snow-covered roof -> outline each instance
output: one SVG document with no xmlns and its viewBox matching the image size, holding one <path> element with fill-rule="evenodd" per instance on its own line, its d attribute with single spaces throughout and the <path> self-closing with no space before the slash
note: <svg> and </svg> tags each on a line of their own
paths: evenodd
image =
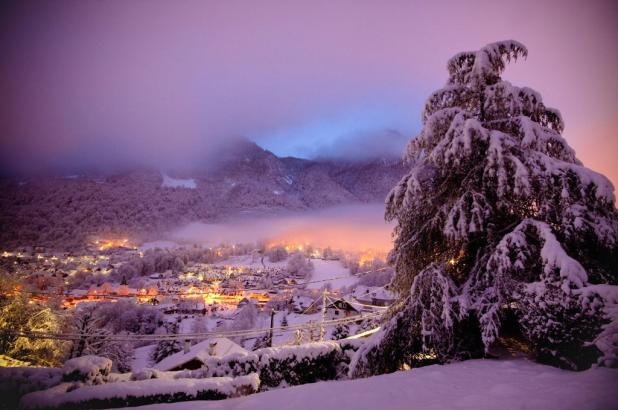
<svg viewBox="0 0 618 410">
<path fill-rule="evenodd" d="M 383 287 L 369 287 L 362 285 L 358 285 L 354 290 L 352 296 L 358 300 L 370 300 L 374 299 L 385 300 L 392 300 L 396 299 L 394 293 L 388 290 Z"/>
<path fill-rule="evenodd" d="M 334 300 L 330 302 L 326 305 L 326 309 L 345 309 L 351 311 L 358 311 L 360 310 L 356 307 L 349 301 L 343 298 L 339 298 L 341 299 Z"/>
<path fill-rule="evenodd" d="M 192 346 L 188 353 L 179 352 L 164 359 L 153 367 L 163 371 L 168 371 L 176 368 L 186 363 L 195 359 L 203 361 L 210 357 L 223 357 L 232 353 L 248 354 L 248 351 L 243 348 L 229 339 L 222 337 L 210 338 Z M 213 356 L 210 354 L 211 348 L 211 343 L 216 343 Z"/>
</svg>

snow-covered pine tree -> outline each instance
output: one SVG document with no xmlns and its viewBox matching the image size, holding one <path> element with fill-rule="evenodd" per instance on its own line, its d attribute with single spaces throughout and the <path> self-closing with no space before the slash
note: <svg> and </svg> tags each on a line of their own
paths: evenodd
<svg viewBox="0 0 618 410">
<path fill-rule="evenodd" d="M 348 325 L 344 323 L 341 323 L 337 325 L 333 331 L 332 336 L 332 340 L 339 340 L 347 338 L 349 336 L 350 330 Z"/>
<path fill-rule="evenodd" d="M 24 331 L 55 332 L 61 331 L 62 319 L 58 313 L 49 307 L 42 305 L 30 303 L 26 295 L 5 296 L 11 293 L 3 293 L 0 297 L 0 354 L 36 365 L 43 366 L 55 366 L 61 363 L 63 356 L 63 342 L 47 339 L 33 339 L 15 335 L 14 332 Z M 5 285 L 18 282 L 9 277 L 7 282 L 5 275 L 0 275 L 0 290 L 7 289 Z M 14 291 L 13 286 L 9 290 Z"/>
<path fill-rule="evenodd" d="M 180 352 L 183 348 L 181 341 L 177 339 L 160 340 L 152 351 L 150 357 L 153 363 L 157 363 L 169 356 L 175 353 Z M 172 323 L 168 323 L 165 325 L 166 331 L 164 334 L 175 335 L 179 333 L 179 327 L 178 320 Z"/>
<path fill-rule="evenodd" d="M 288 327 L 289 326 L 287 316 L 287 314 L 285 314 L 281 321 L 280 326 L 284 329 Z"/>
<path fill-rule="evenodd" d="M 530 88 L 514 86 L 500 78 L 507 62 L 528 55 L 525 46 L 515 41 L 504 41 L 487 45 L 478 51 L 459 53 L 448 61 L 449 78 L 445 87 L 432 94 L 427 101 L 422 115 L 423 129 L 408 145 L 404 156 L 411 169 L 387 197 L 386 219 L 396 221 L 394 248 L 388 258 L 397 271 L 392 283 L 399 291 L 402 299 L 391 310 L 388 322 L 359 352 L 354 362 L 353 374 L 364 375 L 393 371 L 405 362 L 412 363 L 419 355 L 433 357 L 440 361 L 479 356 L 491 348 L 508 332 L 517 332 L 543 362 L 576 369 L 587 368 L 602 355 L 594 343 L 606 320 L 599 284 L 617 285 L 618 279 L 618 215 L 615 205 L 614 188 L 607 178 L 584 167 L 561 135 L 564 125 L 559 111 L 544 106 L 540 94 Z M 605 364 L 615 361 L 617 347 L 615 337 L 612 345 L 601 348 Z"/>
</svg>

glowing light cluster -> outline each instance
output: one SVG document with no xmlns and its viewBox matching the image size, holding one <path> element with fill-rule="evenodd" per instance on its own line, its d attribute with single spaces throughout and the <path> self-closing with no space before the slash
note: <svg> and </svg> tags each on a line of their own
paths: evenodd
<svg viewBox="0 0 618 410">
<path fill-rule="evenodd" d="M 126 237 L 121 239 L 109 239 L 97 240 L 94 242 L 100 251 L 103 251 L 115 248 L 124 247 L 128 248 L 130 247 L 134 247 L 129 241 Z"/>
</svg>

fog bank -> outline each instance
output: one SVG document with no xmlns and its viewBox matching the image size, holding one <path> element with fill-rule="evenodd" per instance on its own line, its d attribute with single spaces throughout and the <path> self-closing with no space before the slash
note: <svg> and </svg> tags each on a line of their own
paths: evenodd
<svg viewBox="0 0 618 410">
<path fill-rule="evenodd" d="M 261 241 L 268 241 L 301 244 L 310 244 L 314 246 L 355 251 L 370 249 L 386 252 L 392 247 L 391 233 L 394 225 L 384 221 L 384 204 L 368 204 L 336 207 L 318 211 L 277 216 L 247 217 L 224 223 L 209 224 L 205 223 L 191 223 L 171 233 L 171 239 L 180 243 L 193 243 L 207 245 L 216 245 L 222 243 L 247 243 Z"/>
</svg>

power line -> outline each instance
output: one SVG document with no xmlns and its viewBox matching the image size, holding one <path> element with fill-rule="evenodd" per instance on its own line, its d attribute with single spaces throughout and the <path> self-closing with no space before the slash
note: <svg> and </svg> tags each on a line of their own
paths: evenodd
<svg viewBox="0 0 618 410">
<path fill-rule="evenodd" d="M 107 341 L 117 341 L 128 342 L 147 341 L 182 340 L 195 340 L 218 337 L 227 337 L 256 336 L 270 331 L 270 328 L 258 329 L 239 331 L 206 332 L 200 333 L 178 334 L 152 335 L 131 335 L 96 333 L 60 333 L 36 331 L 4 331 L 5 334 L 33 339 L 43 339 L 73 341 L 80 340 L 84 338 L 101 338 Z M 355 316 L 346 318 L 330 320 L 322 322 L 324 327 L 331 327 L 340 324 L 381 317 L 384 313 L 372 313 L 374 314 Z M 272 328 L 273 331 L 290 331 L 309 328 L 315 325 L 315 323 L 309 322 L 302 324 L 282 327 L 282 326 Z"/>
</svg>

